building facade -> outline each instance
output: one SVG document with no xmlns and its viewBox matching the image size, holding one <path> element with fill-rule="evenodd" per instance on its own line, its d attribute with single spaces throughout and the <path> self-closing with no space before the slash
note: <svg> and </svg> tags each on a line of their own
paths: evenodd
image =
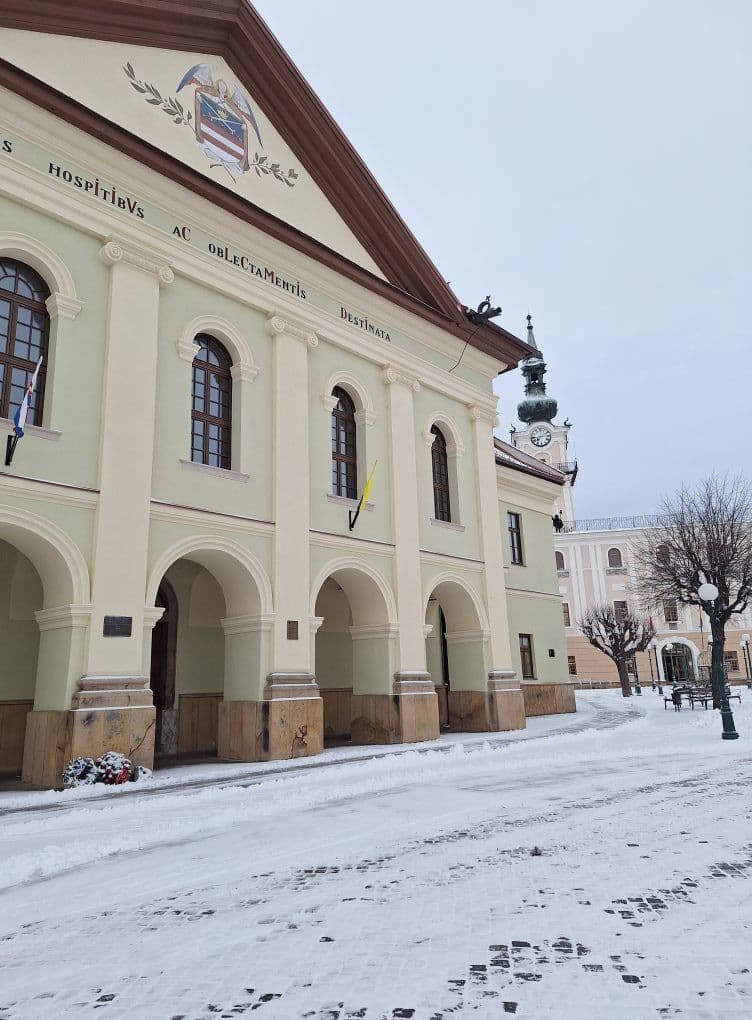
<svg viewBox="0 0 752 1020">
<path fill-rule="evenodd" d="M 116 749 L 149 766 L 156 754 L 212 755 L 249 761 L 317 754 L 325 738 L 384 743 L 434 739 L 442 723 L 464 729 L 501 730 L 526 725 L 516 628 L 534 630 L 507 589 L 505 506 L 540 515 L 558 484 L 494 463 L 496 404 L 490 381 L 531 353 L 526 344 L 489 321 L 474 324 L 255 11 L 241 0 L 149 10 L 130 0 L 71 6 L 30 1 L 0 10 L 0 386 L 6 429 L 35 367 L 43 358 L 25 433 L 0 476 L 0 767 L 35 785 L 55 785 L 66 759 Z M 528 709 L 575 710 L 568 677 L 544 660 Z M 551 562 L 552 538 L 537 527 L 529 556 Z M 375 464 L 372 488 L 353 527 L 353 515 Z M 560 636 L 546 623 L 545 643 L 559 655 Z M 543 691 L 559 681 L 570 699 Z"/>
</svg>

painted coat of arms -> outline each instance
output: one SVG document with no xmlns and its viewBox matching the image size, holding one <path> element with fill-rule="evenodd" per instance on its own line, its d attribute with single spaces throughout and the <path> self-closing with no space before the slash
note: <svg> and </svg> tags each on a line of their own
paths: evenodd
<svg viewBox="0 0 752 1020">
<path fill-rule="evenodd" d="M 123 69 L 132 87 L 143 96 L 149 104 L 162 109 L 175 123 L 189 127 L 194 133 L 197 145 L 211 161 L 210 167 L 222 167 L 235 179 L 252 169 L 260 176 L 270 176 L 292 188 L 299 176 L 293 168 L 283 172 L 279 163 L 272 162 L 268 156 L 255 151 L 257 141 L 259 147 L 263 148 L 260 129 L 248 97 L 236 84 L 231 89 L 223 79 L 214 80 L 211 64 L 197 64 L 186 71 L 176 89 L 177 93 L 190 86 L 195 86 L 194 111 L 187 110 L 176 96 L 164 96 L 154 84 L 138 79 L 131 64 L 127 63 Z"/>
</svg>

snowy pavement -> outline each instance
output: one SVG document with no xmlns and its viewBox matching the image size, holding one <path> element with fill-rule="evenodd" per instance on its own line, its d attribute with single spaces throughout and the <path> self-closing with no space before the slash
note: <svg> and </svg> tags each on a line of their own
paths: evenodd
<svg viewBox="0 0 752 1020">
<path fill-rule="evenodd" d="M 752 696 L 745 689 L 734 711 L 741 740 L 722 742 L 718 712 L 663 711 L 662 700 L 647 689 L 641 699 L 624 700 L 618 691 L 578 692 L 579 716 L 534 721 L 526 737 L 485 744 L 477 738 L 452 740 L 450 748 L 362 757 L 363 748 L 331 753 L 324 768 L 273 770 L 216 765 L 218 783 L 195 790 L 173 776 L 155 781 L 160 795 L 0 795 L 0 1019 L 102 1016 L 197 1020 L 254 1014 L 266 1018 L 447 1020 L 463 1016 L 614 1020 L 655 1017 L 752 1018 L 752 907 L 747 882 L 752 876 Z"/>
</svg>

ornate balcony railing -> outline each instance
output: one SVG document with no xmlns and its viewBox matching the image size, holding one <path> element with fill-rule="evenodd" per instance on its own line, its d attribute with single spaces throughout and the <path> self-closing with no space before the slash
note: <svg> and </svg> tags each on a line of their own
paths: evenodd
<svg viewBox="0 0 752 1020">
<path fill-rule="evenodd" d="M 578 465 L 576 460 L 572 462 L 564 462 L 551 465 L 557 470 L 566 474 L 573 474 L 577 473 Z"/>
</svg>

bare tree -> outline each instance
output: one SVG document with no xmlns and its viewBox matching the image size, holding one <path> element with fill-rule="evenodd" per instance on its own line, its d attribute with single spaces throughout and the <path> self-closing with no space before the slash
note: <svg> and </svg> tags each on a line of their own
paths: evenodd
<svg viewBox="0 0 752 1020">
<path fill-rule="evenodd" d="M 677 494 L 664 500 L 661 507 L 661 524 L 647 532 L 643 541 L 635 550 L 637 580 L 636 585 L 642 605 L 647 611 L 662 610 L 666 604 L 675 601 L 708 611 L 698 594 L 698 588 L 706 581 L 716 586 L 719 594 L 715 604 L 715 625 L 711 624 L 713 665 L 711 676 L 716 677 L 723 674 L 725 626 L 733 616 L 744 612 L 752 596 L 752 486 L 740 477 L 729 478 L 710 475 L 694 488 L 682 487 Z M 720 690 L 713 690 L 713 707 L 720 707 Z"/>
<path fill-rule="evenodd" d="M 601 603 L 588 608 L 578 624 L 580 630 L 593 646 L 611 659 L 616 665 L 624 697 L 631 697 L 632 691 L 627 669 L 627 660 L 638 652 L 644 651 L 656 634 L 651 620 L 627 609 L 617 611 L 611 603 Z"/>
</svg>

